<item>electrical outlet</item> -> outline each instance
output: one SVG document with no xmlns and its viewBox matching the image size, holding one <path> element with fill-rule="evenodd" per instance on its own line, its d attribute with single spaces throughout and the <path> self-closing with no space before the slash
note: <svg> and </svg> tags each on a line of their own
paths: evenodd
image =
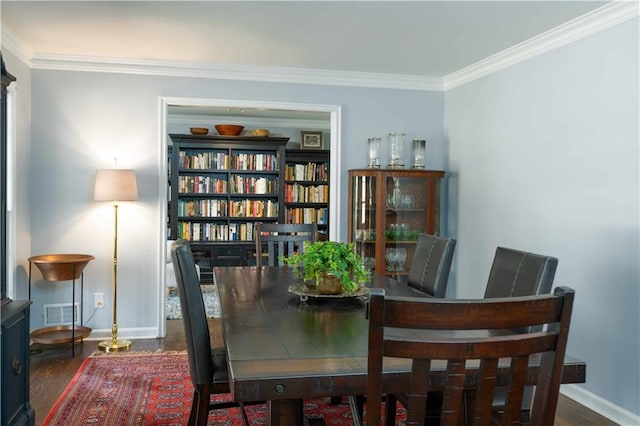
<svg viewBox="0 0 640 426">
<path fill-rule="evenodd" d="M 103 308 L 104 306 L 104 293 L 94 293 L 94 307 L 97 308 Z"/>
</svg>

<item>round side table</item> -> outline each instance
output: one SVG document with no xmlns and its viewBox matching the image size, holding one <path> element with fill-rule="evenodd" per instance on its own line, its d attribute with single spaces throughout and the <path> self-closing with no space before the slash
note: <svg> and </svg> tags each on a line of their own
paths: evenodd
<svg viewBox="0 0 640 426">
<path fill-rule="evenodd" d="M 29 299 L 31 299 L 31 267 L 33 263 L 40 271 L 45 281 L 72 281 L 72 316 L 71 325 L 59 325 L 41 328 L 33 331 L 30 335 L 33 342 L 45 344 L 71 343 L 73 358 L 75 354 L 75 341 L 80 340 L 82 344 L 83 339 L 89 336 L 91 328 L 83 326 L 83 271 L 85 267 L 95 256 L 84 254 L 48 254 L 29 257 Z M 76 279 L 80 278 L 80 325 L 75 324 Z"/>
</svg>

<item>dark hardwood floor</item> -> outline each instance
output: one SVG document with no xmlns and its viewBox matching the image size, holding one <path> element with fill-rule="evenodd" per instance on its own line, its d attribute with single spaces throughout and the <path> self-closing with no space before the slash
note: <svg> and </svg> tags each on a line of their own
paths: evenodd
<svg viewBox="0 0 640 426">
<path fill-rule="evenodd" d="M 82 344 L 76 344 L 76 352 L 75 357 L 71 357 L 70 345 L 32 345 L 31 349 L 30 392 L 30 399 L 36 415 L 36 425 L 41 425 L 48 413 L 76 372 L 87 357 L 97 350 L 97 342 L 89 341 Z M 561 395 L 556 416 L 555 426 L 607 426 L 616 424 L 568 398 Z M 186 350 L 182 320 L 168 320 L 167 325 L 167 337 L 163 339 L 156 339 L 134 340 L 132 346 L 131 351 Z M 218 319 L 210 319 L 209 323 L 213 345 L 222 345 L 222 340 L 220 323 Z"/>
</svg>

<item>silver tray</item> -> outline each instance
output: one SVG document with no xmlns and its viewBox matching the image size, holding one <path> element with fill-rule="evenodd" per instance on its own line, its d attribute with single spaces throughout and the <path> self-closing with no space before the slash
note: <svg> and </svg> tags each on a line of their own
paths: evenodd
<svg viewBox="0 0 640 426">
<path fill-rule="evenodd" d="M 317 287 L 310 287 L 305 284 L 298 284 L 289 286 L 288 291 L 299 296 L 301 302 L 305 302 L 310 298 L 321 299 L 349 299 L 358 298 L 363 300 L 367 300 L 369 296 L 369 288 L 365 287 L 361 287 L 354 292 L 331 295 L 327 294 L 319 294 Z"/>
</svg>

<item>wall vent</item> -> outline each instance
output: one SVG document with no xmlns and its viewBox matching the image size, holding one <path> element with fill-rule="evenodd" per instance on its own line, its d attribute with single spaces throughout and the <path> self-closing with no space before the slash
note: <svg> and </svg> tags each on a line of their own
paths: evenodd
<svg viewBox="0 0 640 426">
<path fill-rule="evenodd" d="M 60 304 L 44 304 L 44 326 L 48 326 L 68 324 L 74 323 L 79 325 L 79 302 L 74 305 L 70 303 L 64 303 Z"/>
</svg>

